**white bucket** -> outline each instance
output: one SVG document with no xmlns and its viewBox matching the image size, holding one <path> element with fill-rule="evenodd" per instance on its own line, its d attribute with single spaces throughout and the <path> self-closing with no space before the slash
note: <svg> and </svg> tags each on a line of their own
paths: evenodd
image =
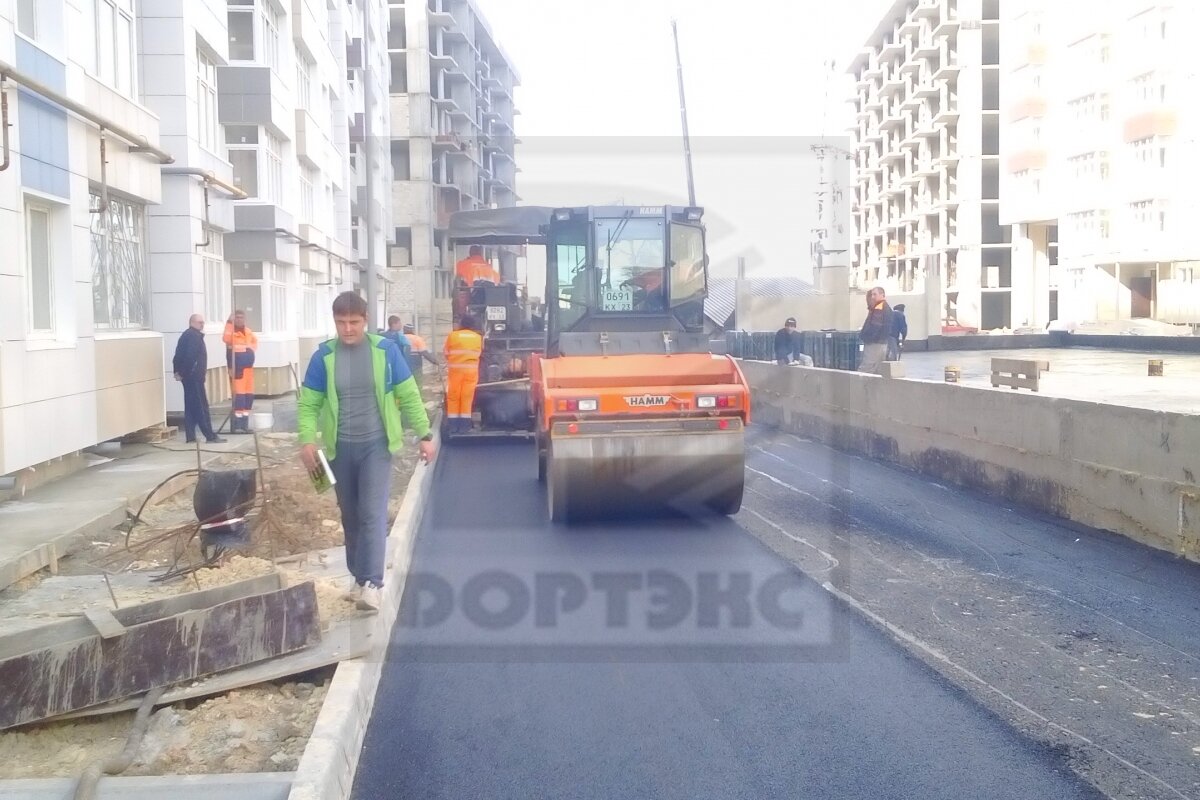
<svg viewBox="0 0 1200 800">
<path fill-rule="evenodd" d="M 252 412 L 252 425 L 254 430 L 259 431 L 270 431 L 273 426 L 273 412 Z"/>
</svg>

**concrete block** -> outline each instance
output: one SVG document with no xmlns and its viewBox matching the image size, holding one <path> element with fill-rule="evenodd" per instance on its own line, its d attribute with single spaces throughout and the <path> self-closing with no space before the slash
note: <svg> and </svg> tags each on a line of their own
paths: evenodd
<svg viewBox="0 0 1200 800">
<path fill-rule="evenodd" d="M 905 371 L 903 362 L 897 361 L 891 362 L 883 362 L 880 366 L 879 374 L 886 378 L 901 378 L 905 377 Z"/>
</svg>

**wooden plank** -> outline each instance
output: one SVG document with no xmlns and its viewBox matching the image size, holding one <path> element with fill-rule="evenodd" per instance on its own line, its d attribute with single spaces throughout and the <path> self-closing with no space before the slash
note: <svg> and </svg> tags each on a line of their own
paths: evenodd
<svg viewBox="0 0 1200 800">
<path fill-rule="evenodd" d="M 83 613 L 103 639 L 117 638 L 126 632 L 126 627 L 119 622 L 110 610 L 104 609 L 87 609 Z"/>
<path fill-rule="evenodd" d="M 163 695 L 157 705 L 168 705 L 182 701 L 207 697 L 241 688 L 305 673 L 343 661 L 366 656 L 373 643 L 371 637 L 375 613 L 366 614 L 341 620 L 322 636 L 321 641 L 311 647 L 266 661 L 213 675 L 169 689 Z M 47 720 L 56 721 L 103 715 L 138 709 L 141 698 L 133 698 L 83 709 Z"/>
<path fill-rule="evenodd" d="M 299 650 L 321 641 L 314 583 L 308 582 L 290 588 L 236 599 L 127 627 L 125 635 L 107 640 L 96 634 L 0 660 L 0 730 L 144 692 L 154 687 L 170 685 Z M 77 622 L 91 629 L 91 623 L 82 618 Z"/>
</svg>

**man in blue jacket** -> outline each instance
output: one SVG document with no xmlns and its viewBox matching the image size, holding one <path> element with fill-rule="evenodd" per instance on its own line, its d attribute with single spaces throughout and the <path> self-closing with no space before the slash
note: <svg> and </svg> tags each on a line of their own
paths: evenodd
<svg viewBox="0 0 1200 800">
<path fill-rule="evenodd" d="M 186 442 L 194 444 L 197 427 L 208 443 L 222 443 L 226 440 L 217 436 L 212 427 L 205 382 L 207 370 L 207 352 L 203 330 L 205 322 L 201 314 L 193 314 L 189 320 L 189 327 L 180 335 L 173 359 L 173 371 L 175 379 L 181 383 L 184 396 L 184 429 Z"/>
<path fill-rule="evenodd" d="M 316 444 L 319 426 L 322 445 L 336 480 L 334 485 L 343 523 L 347 565 L 356 582 L 351 594 L 360 610 L 379 610 L 386 548 L 388 503 L 392 477 L 392 457 L 403 445 L 403 422 L 420 438 L 420 458 L 428 464 L 436 456 L 429 419 L 418 388 L 396 344 L 380 335 L 367 332 L 367 302 L 354 292 L 344 292 L 335 299 L 332 308 L 338 336 L 321 344 L 311 358 L 298 397 L 298 428 L 302 462 L 311 472 L 319 467 Z"/>
</svg>

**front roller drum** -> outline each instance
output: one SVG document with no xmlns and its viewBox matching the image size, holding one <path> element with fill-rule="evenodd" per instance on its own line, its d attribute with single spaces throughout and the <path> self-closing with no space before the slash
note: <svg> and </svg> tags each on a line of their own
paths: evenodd
<svg viewBox="0 0 1200 800">
<path fill-rule="evenodd" d="M 648 516 L 659 512 L 690 516 L 729 515 L 739 511 L 744 491 L 744 426 L 739 418 L 706 418 L 652 421 L 556 423 L 550 432 L 546 460 L 547 506 L 552 522 L 569 522 L 603 518 Z"/>
</svg>

